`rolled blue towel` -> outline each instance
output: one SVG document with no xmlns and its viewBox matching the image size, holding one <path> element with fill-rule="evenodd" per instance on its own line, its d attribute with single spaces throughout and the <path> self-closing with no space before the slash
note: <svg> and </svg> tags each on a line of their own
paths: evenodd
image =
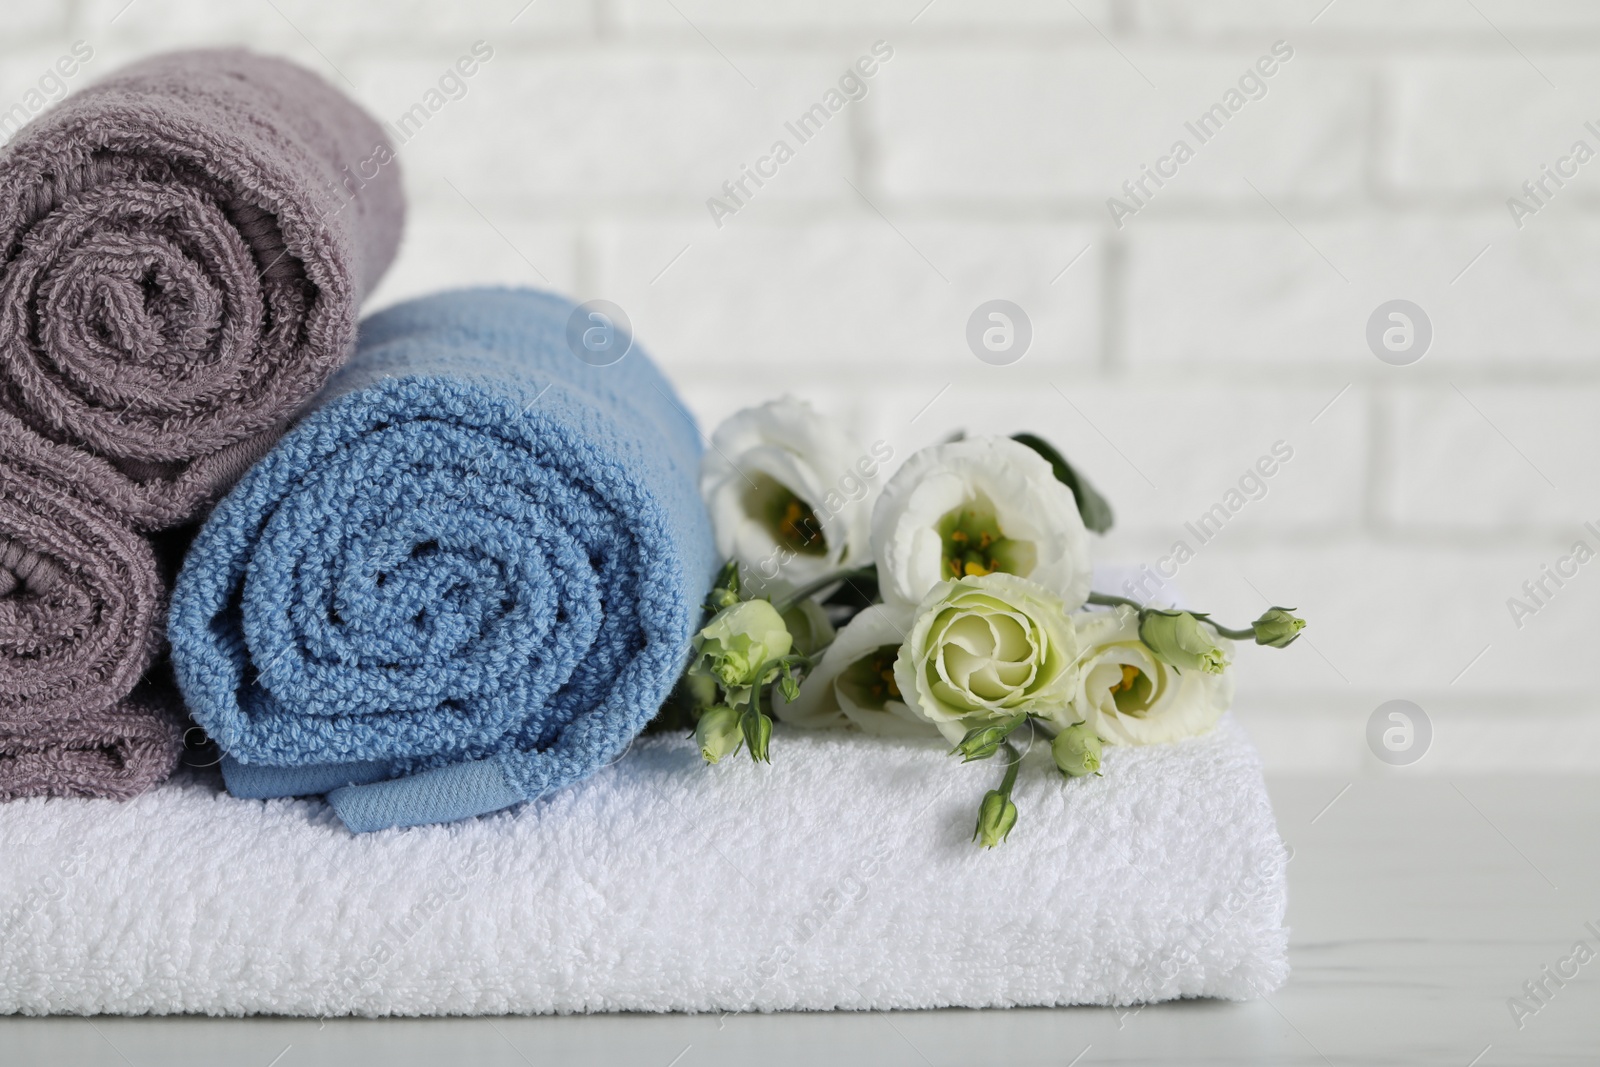
<svg viewBox="0 0 1600 1067">
<path fill-rule="evenodd" d="M 446 821 L 492 812 L 571 784 L 620 756 L 665 699 L 683 666 L 716 561 L 709 521 L 697 492 L 700 434 L 660 372 L 637 346 L 607 367 L 580 360 L 567 343 L 571 302 L 532 291 L 479 289 L 434 295 L 386 310 L 361 324 L 357 355 L 319 398 L 317 407 L 238 483 L 212 514 L 193 543 L 172 596 L 169 631 L 176 674 L 194 718 L 222 748 L 229 791 L 250 797 L 326 793 L 337 814 L 354 832 Z"/>
</svg>

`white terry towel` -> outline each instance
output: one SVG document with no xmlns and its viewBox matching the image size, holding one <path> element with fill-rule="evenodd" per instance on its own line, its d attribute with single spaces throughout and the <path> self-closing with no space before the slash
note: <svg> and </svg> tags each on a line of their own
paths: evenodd
<svg viewBox="0 0 1600 1067">
<path fill-rule="evenodd" d="M 1106 749 L 1104 777 L 1063 781 L 1042 746 L 1026 758 L 1014 795 L 1022 815 L 1008 842 L 989 852 L 970 841 L 978 800 L 1000 778 L 1000 759 L 961 766 L 938 741 L 905 742 L 778 728 L 770 766 L 753 766 L 746 756 L 703 767 L 689 740 L 641 738 L 625 758 L 577 787 L 510 812 L 458 824 L 350 835 L 319 800 L 247 801 L 224 796 L 210 779 L 191 773 L 129 803 L 43 798 L 0 805 L 0 1012 L 387 1015 L 894 1008 L 1137 1003 L 1184 997 L 1250 998 L 1275 990 L 1287 977 L 1284 861 L 1257 755 L 1231 716 L 1209 735 L 1176 745 Z"/>
</svg>

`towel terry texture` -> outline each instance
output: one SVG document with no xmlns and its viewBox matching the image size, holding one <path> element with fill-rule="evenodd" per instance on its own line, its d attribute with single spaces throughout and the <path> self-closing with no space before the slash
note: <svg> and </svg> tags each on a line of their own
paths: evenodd
<svg viewBox="0 0 1600 1067">
<path fill-rule="evenodd" d="M 637 347 L 609 367 L 585 363 L 567 347 L 570 302 L 546 294 L 513 290 L 468 290 L 412 300 L 363 323 L 356 355 L 310 414 L 222 500 L 194 542 L 174 592 L 169 630 L 177 676 L 192 713 L 225 753 L 229 789 L 250 797 L 327 793 L 335 811 L 353 831 L 445 821 L 501 809 L 572 784 L 618 756 L 659 707 L 682 668 L 716 560 L 707 516 L 696 489 L 700 436 L 664 378 Z"/>
<path fill-rule="evenodd" d="M 160 647 L 168 581 L 139 535 L 192 521 L 268 448 L 287 422 L 349 354 L 359 299 L 374 286 L 396 252 L 403 214 L 398 174 L 380 126 L 322 79 L 287 62 L 228 50 L 167 54 L 136 64 L 74 95 L 30 124 L 0 154 L 0 795 L 93 789 L 98 772 L 107 796 L 166 776 L 172 745 L 146 743 L 152 730 L 173 728 L 148 700 L 125 700 Z"/>
<path fill-rule="evenodd" d="M 398 246 L 403 214 L 399 176 L 381 126 L 319 76 L 290 63 L 236 49 L 161 54 L 74 95 L 24 128 L 0 158 L 0 404 L 26 426 L 6 433 L 14 453 L 62 452 L 54 462 L 84 494 L 140 529 L 158 529 L 190 519 L 231 483 L 347 356 L 359 302 L 384 273 Z"/>
<path fill-rule="evenodd" d="M 158 678 L 142 684 L 133 694 L 106 708 L 59 718 L 39 728 L 18 731 L 0 725 L 0 801 L 40 795 L 98 797 L 121 800 L 138 795 L 170 775 L 183 749 L 183 718 L 176 691 L 167 680 Z"/>
<path fill-rule="evenodd" d="M 899 741 L 777 728 L 770 767 L 735 759 L 707 768 L 689 740 L 656 736 L 639 739 L 625 758 L 576 787 L 514 811 L 454 825 L 350 836 L 317 800 L 240 801 L 184 774 L 121 808 L 90 800 L 34 800 L 0 807 L 0 1012 L 274 1014 L 310 1016 L 909 1008 L 1138 1003 L 1185 997 L 1251 998 L 1272 992 L 1287 978 L 1285 850 L 1276 830 L 1256 753 L 1230 716 L 1210 735 L 1173 745 L 1107 749 L 1103 777 L 1064 781 L 1043 751 L 1026 756 L 1015 794 L 1023 815 L 1005 845 L 987 852 L 970 842 L 976 800 L 999 779 L 992 763 L 958 764 L 938 741 Z"/>
</svg>

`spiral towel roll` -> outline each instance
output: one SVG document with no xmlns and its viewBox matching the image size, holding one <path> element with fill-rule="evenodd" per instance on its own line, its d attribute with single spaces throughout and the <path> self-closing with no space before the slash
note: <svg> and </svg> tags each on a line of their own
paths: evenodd
<svg viewBox="0 0 1600 1067">
<path fill-rule="evenodd" d="M 398 175 L 381 126 L 324 80 L 293 64 L 236 50 L 171 53 L 139 63 L 67 100 L 22 131 L 0 165 L 0 385 L 5 405 L 33 430 L 35 448 L 63 447 L 77 454 L 76 474 L 109 507 L 141 529 L 158 529 L 191 519 L 234 480 L 347 356 L 359 302 L 384 272 L 398 247 L 403 211 Z"/>
<path fill-rule="evenodd" d="M 153 681 L 140 686 L 133 694 L 111 706 L 55 720 L 46 730 L 15 729 L 0 724 L 0 801 L 40 795 L 127 799 L 138 796 L 169 775 L 183 748 L 177 693 L 168 682 Z"/>
<path fill-rule="evenodd" d="M 140 535 L 196 519 L 278 437 L 286 423 L 350 354 L 358 302 L 377 282 L 396 252 L 403 215 L 398 173 L 381 127 L 323 79 L 287 62 L 228 50 L 169 54 L 144 61 L 72 96 L 27 127 L 0 154 L 0 795 L 94 792 L 95 767 L 116 767 L 103 776 L 104 795 L 125 795 L 130 781 L 158 780 L 170 771 L 172 746 L 129 743 L 171 725 L 149 700 L 126 700 L 160 646 L 167 581 Z"/>
<path fill-rule="evenodd" d="M 545 294 L 512 290 L 469 290 L 428 297 L 385 311 L 363 324 L 356 358 L 332 382 L 321 403 L 221 503 L 196 538 L 176 584 L 169 629 L 178 680 L 193 715 L 222 749 L 228 789 L 241 796 L 275 796 L 327 792 L 337 814 L 355 831 L 447 821 L 505 808 L 575 782 L 621 754 L 665 698 L 682 667 L 716 561 L 709 523 L 696 489 L 701 438 L 658 369 L 636 348 L 610 366 L 591 366 L 567 347 L 571 303 Z"/>
</svg>

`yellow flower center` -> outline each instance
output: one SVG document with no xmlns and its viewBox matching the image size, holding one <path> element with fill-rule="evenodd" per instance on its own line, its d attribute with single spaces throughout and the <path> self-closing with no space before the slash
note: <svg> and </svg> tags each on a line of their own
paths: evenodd
<svg viewBox="0 0 1600 1067">
<path fill-rule="evenodd" d="M 763 523 L 779 545 L 800 555 L 825 556 L 828 547 L 821 522 L 811 506 L 769 475 L 757 472 L 750 477 L 751 486 L 744 493 L 745 508 L 750 515 Z"/>
<path fill-rule="evenodd" d="M 1138 667 L 1125 663 L 1115 664 L 1120 670 L 1120 677 L 1108 688 L 1113 702 L 1119 713 L 1137 718 L 1145 714 L 1149 709 L 1155 695 L 1155 687 L 1152 678 Z"/>
<path fill-rule="evenodd" d="M 1035 552 L 1033 543 L 1008 539 L 999 526 L 992 503 L 979 493 L 970 501 L 942 517 L 938 525 L 943 548 L 942 573 L 948 578 L 984 576 L 998 571 L 1025 576 L 1034 568 Z"/>
<path fill-rule="evenodd" d="M 848 688 L 853 700 L 863 707 L 881 709 L 890 700 L 901 701 L 903 697 L 896 681 L 893 668 L 899 653 L 899 645 L 884 645 L 857 661 L 839 675 L 839 683 Z"/>
<path fill-rule="evenodd" d="M 895 655 L 877 655 L 872 657 L 869 669 L 876 679 L 870 686 L 870 693 L 880 701 L 899 700 L 902 696 L 895 678 L 893 667 L 898 650 Z"/>
<path fill-rule="evenodd" d="M 1110 692 L 1114 695 L 1121 692 L 1131 690 L 1136 680 L 1142 674 L 1136 667 L 1126 664 L 1121 664 L 1121 671 L 1122 676 L 1120 681 L 1111 687 Z"/>
</svg>

